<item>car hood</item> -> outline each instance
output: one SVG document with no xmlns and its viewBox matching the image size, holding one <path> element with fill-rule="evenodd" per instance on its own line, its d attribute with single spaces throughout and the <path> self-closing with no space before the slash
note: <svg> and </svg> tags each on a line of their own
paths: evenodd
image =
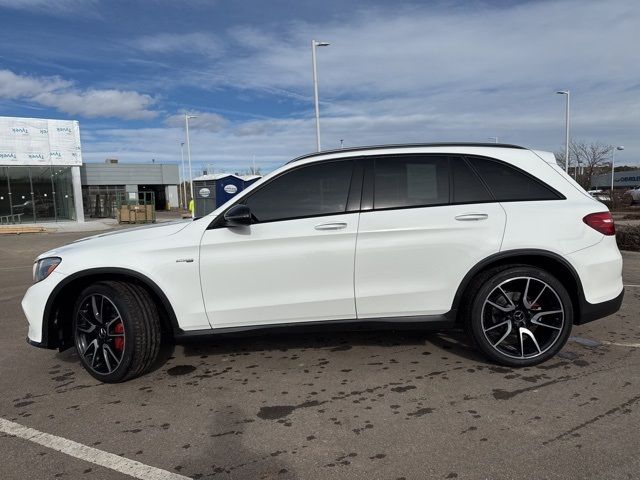
<svg viewBox="0 0 640 480">
<path fill-rule="evenodd" d="M 146 242 L 163 237 L 175 234 L 192 224 L 193 220 L 181 220 L 179 221 L 169 222 L 119 230 L 99 234 L 79 239 L 70 244 L 59 247 L 41 254 L 37 259 L 54 256 L 60 256 L 80 249 L 101 248 L 108 246 L 112 247 L 133 242 Z"/>
</svg>

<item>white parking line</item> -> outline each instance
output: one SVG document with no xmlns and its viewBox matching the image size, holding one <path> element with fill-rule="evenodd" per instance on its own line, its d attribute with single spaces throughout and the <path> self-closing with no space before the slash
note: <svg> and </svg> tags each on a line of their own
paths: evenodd
<svg viewBox="0 0 640 480">
<path fill-rule="evenodd" d="M 77 442 L 36 430 L 8 420 L 0 418 L 0 432 L 30 441 L 79 459 L 143 480 L 190 480 L 188 477 L 154 467 L 107 452 L 81 444 Z"/>
<path fill-rule="evenodd" d="M 640 288 L 640 285 L 624 285 L 624 287 L 639 288 Z"/>
<path fill-rule="evenodd" d="M 640 348 L 640 343 L 620 343 L 614 342 L 602 341 L 601 343 L 608 345 L 619 346 L 623 347 L 636 348 Z"/>
</svg>

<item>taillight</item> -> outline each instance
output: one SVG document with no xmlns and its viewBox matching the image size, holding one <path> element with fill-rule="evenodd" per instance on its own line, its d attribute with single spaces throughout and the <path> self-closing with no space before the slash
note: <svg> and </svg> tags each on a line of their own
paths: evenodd
<svg viewBox="0 0 640 480">
<path fill-rule="evenodd" d="M 584 223 L 601 233 L 605 235 L 615 235 L 615 228 L 614 221 L 610 213 L 611 212 L 601 212 L 597 213 L 593 213 L 588 215 L 583 218 Z"/>
</svg>

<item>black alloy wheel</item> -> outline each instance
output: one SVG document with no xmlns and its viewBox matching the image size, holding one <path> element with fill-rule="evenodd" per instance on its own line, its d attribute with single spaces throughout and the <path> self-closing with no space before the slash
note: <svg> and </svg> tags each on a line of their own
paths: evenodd
<svg viewBox="0 0 640 480">
<path fill-rule="evenodd" d="M 77 350 L 91 370 L 98 374 L 105 375 L 113 373 L 122 363 L 126 339 L 122 316 L 113 301 L 104 294 L 94 293 L 83 298 L 77 311 L 75 337 Z"/>
<path fill-rule="evenodd" d="M 76 349 L 84 368 L 94 377 L 101 381 L 110 383 L 121 382 L 148 372 L 158 356 L 162 339 L 161 316 L 153 297 L 142 285 L 123 281 L 100 281 L 88 286 L 79 296 L 73 311 L 73 332 Z"/>
<path fill-rule="evenodd" d="M 573 321 L 573 309 L 571 300 L 565 287 L 554 277 L 544 270 L 527 266 L 496 269 L 483 275 L 477 280 L 474 286 L 477 292 L 470 305 L 468 330 L 483 353 L 500 363 L 511 366 L 528 366 L 540 363 L 552 357 L 562 348 L 569 336 Z"/>
</svg>

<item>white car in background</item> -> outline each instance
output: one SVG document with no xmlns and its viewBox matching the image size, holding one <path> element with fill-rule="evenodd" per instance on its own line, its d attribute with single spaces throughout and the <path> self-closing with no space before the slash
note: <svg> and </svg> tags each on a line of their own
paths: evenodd
<svg viewBox="0 0 640 480">
<path fill-rule="evenodd" d="M 640 204 L 640 186 L 637 186 L 633 188 L 626 191 L 625 194 L 630 196 L 632 201 L 632 204 Z"/>
<path fill-rule="evenodd" d="M 594 198 L 602 202 L 609 202 L 611 201 L 611 197 L 610 193 L 603 190 L 588 190 L 587 193 L 588 193 Z"/>
<path fill-rule="evenodd" d="M 614 223 L 606 207 L 596 201 L 558 167 L 553 154 L 514 146 L 490 144 L 432 144 L 357 148 L 317 153 L 297 158 L 268 175 L 207 216 L 191 222 L 162 225 L 94 236 L 41 254 L 34 265 L 34 283 L 21 302 L 29 323 L 28 342 L 37 346 L 62 350 L 75 347 L 86 370 L 104 383 L 122 381 L 144 373 L 155 362 L 162 339 L 268 328 L 289 329 L 296 326 L 368 324 L 378 328 L 404 325 L 466 328 L 480 350 L 491 360 L 514 367 L 529 366 L 548 360 L 562 348 L 574 326 L 617 312 L 623 299 L 622 260 L 616 244 Z"/>
</svg>

